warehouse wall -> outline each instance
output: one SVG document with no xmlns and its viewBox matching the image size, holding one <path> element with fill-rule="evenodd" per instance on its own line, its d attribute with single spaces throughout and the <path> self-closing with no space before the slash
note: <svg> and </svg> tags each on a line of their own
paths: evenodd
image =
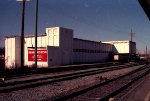
<svg viewBox="0 0 150 101">
<path fill-rule="evenodd" d="M 21 57 L 20 55 L 21 49 L 20 51 L 21 43 L 20 45 L 21 41 L 21 38 L 19 37 L 14 36 L 14 37 L 9 38 L 11 37 L 9 37 L 5 39 L 5 64 L 6 68 L 7 68 L 11 69 L 9 68 L 19 67 L 21 63 L 20 61 Z"/>
<path fill-rule="evenodd" d="M 38 62 L 38 66 L 46 67 L 54 65 L 60 65 L 60 62 L 61 64 L 61 65 L 68 64 L 72 64 L 73 62 L 73 58 L 72 60 L 73 55 L 71 54 L 73 54 L 73 50 L 72 46 L 73 42 L 73 30 L 59 27 L 54 27 L 52 28 L 46 28 L 46 34 L 44 35 L 39 35 L 37 39 L 37 45 L 38 49 L 42 49 L 43 48 L 47 49 L 48 53 L 48 61 L 42 62 Z M 28 50 L 30 49 L 34 49 L 35 45 L 35 40 L 34 36 L 27 36 L 25 39 L 25 65 L 28 65 L 29 66 L 34 64 L 34 60 L 32 63 L 32 61 L 28 61 Z M 54 53 L 55 55 L 55 51 L 54 51 L 55 49 L 58 53 L 59 52 L 61 51 L 61 55 L 58 57 L 62 57 L 61 61 L 61 63 L 59 58 L 58 59 L 56 54 L 56 57 L 51 57 L 50 52 Z M 53 46 L 54 48 L 50 47 Z M 52 60 L 54 61 L 51 61 Z"/>
<path fill-rule="evenodd" d="M 80 39 L 74 38 L 73 47 L 73 59 L 74 63 L 80 63 L 95 62 L 103 62 L 109 60 L 109 56 L 112 51 L 112 45 L 106 44 L 99 42 L 92 41 Z"/>
<path fill-rule="evenodd" d="M 118 53 L 130 53 L 129 49 L 129 45 L 130 46 L 128 42 L 117 42 L 113 43 L 115 47 L 116 48 Z"/>
<path fill-rule="evenodd" d="M 59 31 L 60 37 L 60 47 L 62 54 L 62 61 L 63 59 L 62 65 L 68 64 L 72 64 L 73 62 L 73 30 L 64 28 L 60 28 L 60 33 Z"/>
<path fill-rule="evenodd" d="M 25 37 L 25 47 L 24 45 L 25 48 L 24 55 L 25 53 L 24 58 L 25 58 L 24 63 L 26 66 L 31 66 L 35 64 L 35 62 L 33 61 L 28 61 L 28 57 L 29 59 L 28 55 L 29 55 L 28 51 L 30 50 L 34 50 L 35 44 L 35 37 L 33 36 L 29 36 Z M 46 35 L 41 35 L 37 37 L 37 43 L 38 51 L 40 48 L 40 50 L 44 48 L 44 49 L 48 50 L 45 48 L 47 47 L 46 38 L 47 38 Z M 37 62 L 37 65 L 40 67 L 47 67 L 48 66 L 47 61 L 45 62 Z"/>
<path fill-rule="evenodd" d="M 59 47 L 55 47 L 49 46 L 47 47 L 48 51 L 48 65 L 49 67 L 52 66 L 56 66 L 64 64 L 63 63 L 63 59 L 62 54 L 63 56 L 62 52 Z"/>
<path fill-rule="evenodd" d="M 136 43 L 135 42 L 131 42 L 130 40 L 130 53 L 136 54 Z"/>
<path fill-rule="evenodd" d="M 60 35 L 59 31 L 60 27 L 53 27 L 51 28 L 46 28 L 46 46 L 54 46 L 59 47 L 60 41 Z"/>
<path fill-rule="evenodd" d="M 54 41 L 54 43 L 55 47 L 52 47 L 48 46 L 48 66 L 60 65 L 71 64 L 73 63 L 73 30 L 65 28 L 61 28 L 63 27 L 55 29 L 55 33 L 56 31 L 54 39 L 55 40 L 57 41 Z M 53 32 L 52 30 L 48 31 L 47 29 L 47 32 Z M 57 47 L 58 46 L 60 47 Z"/>
<path fill-rule="evenodd" d="M 106 43 L 114 45 L 113 52 L 113 53 L 118 54 L 118 53 L 122 54 L 123 53 L 124 54 L 131 53 L 132 50 L 132 53 L 136 53 L 136 43 L 134 42 L 132 42 L 128 40 L 126 41 L 112 41 L 104 42 L 102 43 Z"/>
<path fill-rule="evenodd" d="M 51 28 L 46 28 L 46 34 L 44 34 L 38 35 L 37 40 L 37 44 L 38 50 L 46 49 L 48 52 L 47 47 L 48 46 L 52 46 L 59 47 L 59 42 L 60 44 L 59 39 L 59 27 L 55 27 Z M 33 61 L 28 61 L 28 50 L 30 49 L 34 49 L 35 45 L 35 37 L 33 36 L 27 36 L 25 39 L 25 65 L 31 66 L 34 65 L 35 62 Z M 45 62 L 38 61 L 37 63 L 38 67 L 48 67 L 48 61 L 43 61 Z"/>
</svg>

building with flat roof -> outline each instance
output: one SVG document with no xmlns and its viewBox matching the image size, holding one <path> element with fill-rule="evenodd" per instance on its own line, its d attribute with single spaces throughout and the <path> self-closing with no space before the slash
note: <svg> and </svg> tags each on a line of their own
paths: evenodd
<svg viewBox="0 0 150 101">
<path fill-rule="evenodd" d="M 99 42 L 81 39 L 75 38 L 73 36 L 73 31 L 74 30 L 60 27 L 53 27 L 51 28 L 46 28 L 46 34 L 42 34 L 38 35 L 37 40 L 37 49 L 38 47 L 37 54 L 37 64 L 39 68 L 46 67 L 47 67 L 70 64 L 81 63 L 103 62 L 111 60 L 110 59 L 110 55 L 116 53 L 128 53 L 128 54 L 132 51 L 129 49 L 131 42 L 129 41 L 121 41 L 103 42 Z M 5 39 L 5 58 L 6 62 L 5 64 L 6 68 L 16 67 L 20 67 L 21 63 L 21 55 L 20 57 L 21 49 L 21 37 L 19 36 L 7 36 Z M 24 37 L 24 65 L 27 66 L 31 67 L 30 66 L 34 65 L 35 49 L 35 36 L 31 35 L 29 35 Z M 136 48 L 132 49 L 134 53 Z"/>
</svg>

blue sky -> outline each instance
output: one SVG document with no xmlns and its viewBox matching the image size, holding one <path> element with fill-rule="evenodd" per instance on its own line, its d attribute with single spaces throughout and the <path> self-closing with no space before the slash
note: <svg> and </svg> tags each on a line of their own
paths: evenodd
<svg viewBox="0 0 150 101">
<path fill-rule="evenodd" d="M 38 33 L 41 33 L 39 34 L 45 33 L 45 28 L 47 27 L 60 26 L 73 29 L 74 31 L 74 37 L 91 40 L 100 41 L 123 40 L 129 40 L 130 38 L 130 34 L 131 28 L 135 34 L 134 35 L 133 39 L 137 44 L 137 48 L 140 52 L 144 52 L 146 45 L 150 50 L 150 43 L 149 39 L 150 29 L 150 23 L 142 8 L 140 6 L 138 2 L 138 0 L 39 0 L 39 18 Z M 16 0 L 0 0 L 0 46 L 4 46 L 4 36 L 11 35 L 20 35 L 21 29 L 21 6 L 22 8 L 21 2 L 16 2 Z M 35 0 L 30 1 L 32 2 L 27 2 L 26 5 L 25 28 L 25 35 L 31 34 L 35 33 L 34 29 L 35 17 Z"/>
</svg>

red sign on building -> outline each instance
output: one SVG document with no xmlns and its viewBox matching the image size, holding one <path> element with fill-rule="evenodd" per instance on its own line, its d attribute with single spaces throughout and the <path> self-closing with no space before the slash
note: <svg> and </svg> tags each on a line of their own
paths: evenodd
<svg viewBox="0 0 150 101">
<path fill-rule="evenodd" d="M 47 50 L 37 50 L 37 61 L 40 62 L 47 62 Z M 33 62 L 35 61 L 35 50 L 28 50 L 28 61 Z"/>
</svg>

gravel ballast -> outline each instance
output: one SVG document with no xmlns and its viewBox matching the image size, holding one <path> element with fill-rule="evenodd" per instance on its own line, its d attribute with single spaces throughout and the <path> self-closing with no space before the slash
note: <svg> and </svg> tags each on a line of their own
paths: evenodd
<svg viewBox="0 0 150 101">
<path fill-rule="evenodd" d="M 86 76 L 84 77 L 71 80 L 59 82 L 46 85 L 40 86 L 41 87 L 30 88 L 22 90 L 15 91 L 8 93 L 0 93 L 0 100 L 3 101 L 39 101 L 49 99 L 49 100 L 55 98 L 55 96 L 58 96 L 63 95 L 82 88 L 85 87 L 87 87 L 96 83 L 103 82 L 101 81 L 102 79 L 100 78 L 104 78 L 108 79 L 116 77 L 120 75 L 122 75 L 129 72 L 134 70 L 142 66 L 136 66 L 134 67 L 128 68 L 112 71 L 104 73 L 94 75 L 90 76 Z"/>
</svg>

